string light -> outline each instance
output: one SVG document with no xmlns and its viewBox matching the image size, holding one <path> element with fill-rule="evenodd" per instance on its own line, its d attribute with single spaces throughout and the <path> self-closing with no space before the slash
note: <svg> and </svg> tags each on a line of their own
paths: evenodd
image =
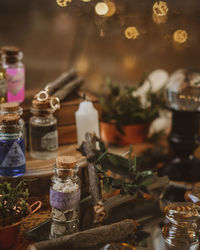
<svg viewBox="0 0 200 250">
<path fill-rule="evenodd" d="M 162 17 L 160 16 L 164 16 L 167 15 L 168 11 L 168 8 L 166 2 L 162 1 L 158 1 L 154 3 L 153 8 L 153 13 L 156 15 Z"/>
<path fill-rule="evenodd" d="M 176 30 L 173 34 L 173 40 L 178 43 L 182 43 L 186 42 L 188 38 L 188 34 L 186 30 L 184 30 L 178 29 L 180 30 Z"/>
<path fill-rule="evenodd" d="M 136 27 L 132 26 L 131 27 L 127 27 L 124 33 L 126 38 L 129 39 L 137 39 L 139 35 L 139 33 Z"/>
<path fill-rule="evenodd" d="M 104 2 L 98 2 L 95 7 L 95 11 L 97 15 L 103 16 L 107 14 L 109 10 L 108 5 Z"/>
<path fill-rule="evenodd" d="M 90 2 L 92 0 L 80 0 L 83 2 Z"/>
<path fill-rule="evenodd" d="M 71 2 L 73 0 L 56 0 L 57 4 L 61 7 L 66 7 L 67 6 L 67 2 Z"/>
</svg>

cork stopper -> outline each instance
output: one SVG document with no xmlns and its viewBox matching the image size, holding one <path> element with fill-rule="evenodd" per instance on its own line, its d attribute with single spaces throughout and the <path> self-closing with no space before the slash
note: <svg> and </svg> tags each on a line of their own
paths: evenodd
<svg viewBox="0 0 200 250">
<path fill-rule="evenodd" d="M 13 114 L 5 114 L 1 116 L 0 117 L 0 124 L 5 125 L 14 125 L 18 124 L 20 117 L 19 115 Z"/>
<path fill-rule="evenodd" d="M 38 99 L 33 99 L 32 103 L 32 107 L 35 109 L 46 110 L 44 109 L 49 109 L 50 107 L 49 99 L 42 101 L 36 100 Z"/>
<path fill-rule="evenodd" d="M 14 46 L 5 46 L 1 48 L 3 54 L 5 54 L 7 56 L 16 56 L 20 51 L 20 49 L 18 47 Z"/>
<path fill-rule="evenodd" d="M 19 103 L 15 102 L 11 102 L 9 103 L 5 103 L 1 104 L 1 106 L 0 107 L 2 112 L 11 112 L 18 111 L 19 107 Z"/>
<path fill-rule="evenodd" d="M 76 167 L 77 160 L 76 157 L 72 156 L 60 156 L 56 158 L 56 164 L 57 168 L 64 169 L 72 169 Z"/>
</svg>

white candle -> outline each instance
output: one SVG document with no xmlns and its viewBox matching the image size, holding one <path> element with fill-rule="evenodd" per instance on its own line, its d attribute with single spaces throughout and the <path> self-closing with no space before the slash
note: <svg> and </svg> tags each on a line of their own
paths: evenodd
<svg viewBox="0 0 200 250">
<path fill-rule="evenodd" d="M 81 102 L 79 106 L 78 110 L 75 114 L 76 122 L 77 135 L 78 141 L 78 145 L 80 145 L 85 139 L 85 135 L 87 132 L 94 133 L 95 133 L 98 138 L 99 136 L 99 122 L 98 113 L 96 109 L 94 107 L 92 103 L 93 102 L 88 101 L 84 100 L 86 101 Z"/>
</svg>

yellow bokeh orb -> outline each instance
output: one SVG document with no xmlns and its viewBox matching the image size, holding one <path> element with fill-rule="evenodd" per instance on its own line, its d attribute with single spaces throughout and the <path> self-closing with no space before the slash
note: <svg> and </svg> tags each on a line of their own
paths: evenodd
<svg viewBox="0 0 200 250">
<path fill-rule="evenodd" d="M 71 0 L 56 0 L 57 4 L 61 7 L 66 7 L 67 6 L 67 2 L 71 2 Z"/>
<path fill-rule="evenodd" d="M 184 30 L 178 29 L 180 30 L 176 30 L 173 34 L 173 40 L 178 43 L 182 43 L 186 42 L 188 38 L 188 34 L 186 30 Z"/>
<path fill-rule="evenodd" d="M 153 13 L 158 16 L 163 16 L 167 15 L 168 11 L 168 7 L 166 2 L 162 1 L 158 1 L 154 3 L 153 8 Z"/>
<path fill-rule="evenodd" d="M 113 16 L 115 14 L 116 10 L 116 6 L 114 2 L 105 0 L 104 2 L 106 3 L 108 7 L 108 11 L 106 15 L 108 17 Z"/>
<path fill-rule="evenodd" d="M 136 27 L 132 26 L 131 27 L 127 27 L 124 33 L 126 38 L 129 39 L 137 39 L 139 35 L 139 33 Z"/>
<path fill-rule="evenodd" d="M 96 14 L 102 16 L 107 14 L 109 10 L 108 5 L 104 2 L 98 2 L 95 7 L 95 10 Z"/>
</svg>

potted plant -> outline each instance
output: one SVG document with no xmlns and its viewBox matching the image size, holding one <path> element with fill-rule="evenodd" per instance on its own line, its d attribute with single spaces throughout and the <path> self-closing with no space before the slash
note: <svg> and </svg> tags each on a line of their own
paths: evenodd
<svg viewBox="0 0 200 250">
<path fill-rule="evenodd" d="M 41 202 L 38 201 L 29 206 L 28 202 L 29 193 L 27 188 L 27 184 L 23 179 L 15 188 L 9 182 L 5 181 L 0 183 L 0 249 L 6 249 L 11 247 L 15 242 L 20 229 L 20 226 L 28 216 L 36 212 L 41 206 Z"/>
<path fill-rule="evenodd" d="M 130 86 L 124 87 L 120 87 L 120 85 L 116 83 L 111 82 L 111 80 L 107 78 L 107 85 L 100 97 L 100 101 L 102 110 L 101 135 L 102 140 L 109 143 L 121 145 L 125 145 L 141 143 L 146 139 L 148 132 L 149 127 L 152 121 L 159 116 L 159 109 L 164 106 L 163 92 L 160 87 L 159 92 L 155 93 L 151 85 L 150 81 L 146 81 L 138 88 Z"/>
</svg>

